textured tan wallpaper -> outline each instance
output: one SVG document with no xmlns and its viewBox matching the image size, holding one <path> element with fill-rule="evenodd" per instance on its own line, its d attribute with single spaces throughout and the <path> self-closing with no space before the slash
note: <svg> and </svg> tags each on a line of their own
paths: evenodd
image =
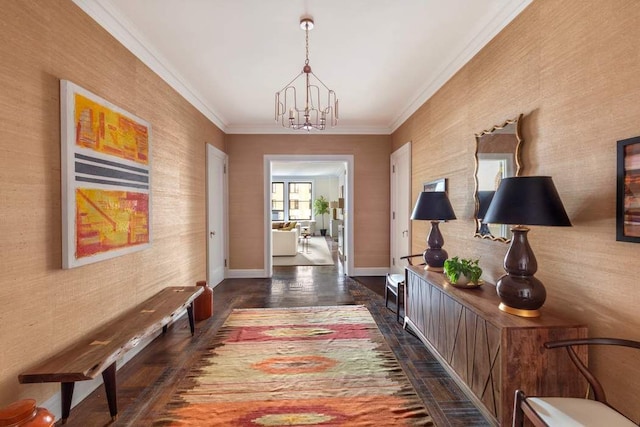
<svg viewBox="0 0 640 427">
<path fill-rule="evenodd" d="M 387 266 L 389 254 L 389 153 L 411 139 L 412 143 L 412 199 L 416 198 L 422 182 L 446 176 L 452 203 L 459 219 L 442 225 L 448 254 L 479 258 L 488 280 L 498 278 L 507 245 L 473 238 L 473 172 L 474 134 L 522 113 L 524 175 L 552 175 L 574 226 L 560 229 L 536 227 L 528 234 L 539 265 L 537 276 L 547 285 L 548 297 L 544 310 L 559 312 L 588 324 L 591 336 L 615 336 L 640 340 L 639 244 L 615 242 L 615 141 L 640 135 L 640 25 L 638 0 L 536 0 L 391 136 L 304 136 L 225 135 L 68 0 L 4 2 L 0 22 L 0 236 L 0 406 L 27 395 L 43 401 L 59 389 L 57 385 L 18 385 L 18 372 L 166 286 L 190 284 L 205 276 L 206 239 L 205 178 L 205 141 L 229 152 L 230 212 L 230 269 L 263 268 L 262 191 L 263 154 L 353 154 L 355 158 L 355 267 Z M 68 79 L 152 123 L 153 248 L 134 254 L 66 271 L 61 270 L 59 79 Z M 634 353 L 597 350 L 591 353 L 591 364 L 603 380 L 610 402 L 638 422 L 640 414 L 636 396 L 640 394 L 640 370 Z M 413 250 L 423 250 L 428 224 L 413 223 Z"/>
<path fill-rule="evenodd" d="M 384 135 L 227 135 L 226 144 L 229 157 L 229 221 L 230 269 L 264 269 L 264 167 L 264 155 L 289 154 L 352 154 L 354 158 L 354 267 L 359 268 L 389 266 L 389 178 L 390 136 Z"/>
<path fill-rule="evenodd" d="M 441 177 L 449 178 L 449 192 L 458 220 L 448 222 L 441 227 L 449 256 L 478 257 L 488 279 L 493 281 L 503 274 L 502 263 L 508 245 L 473 238 L 474 134 L 523 113 L 523 175 L 552 175 L 573 224 L 572 228 L 532 227 L 529 239 L 538 261 L 537 277 L 546 284 L 548 295 L 544 310 L 558 312 L 589 325 L 589 336 L 612 336 L 640 340 L 640 291 L 638 287 L 640 245 L 615 241 L 616 141 L 640 135 L 640 25 L 640 4 L 635 0 L 586 1 L 536 0 L 393 134 L 393 149 L 412 139 L 412 195 L 416 198 L 422 182 Z M 640 368 L 636 354 L 630 351 L 614 352 L 599 348 L 591 353 L 591 364 L 602 379 L 610 402 L 638 422 L 640 418 Z M 427 224 L 413 223 L 413 250 L 424 250 Z"/>
<path fill-rule="evenodd" d="M 190 285 L 206 277 L 205 142 L 224 150 L 224 134 L 69 0 L 34 1 L 3 1 L 0 19 L 0 87 L 0 225 L 0 407 L 22 397 L 34 397 L 41 403 L 59 389 L 59 385 L 19 385 L 17 375 L 25 368 L 78 338 L 94 327 L 135 305 L 166 286 Z M 151 249 L 70 270 L 61 270 L 60 134 L 59 79 L 70 80 L 151 123 L 152 129 L 152 211 L 153 241 Z"/>
</svg>

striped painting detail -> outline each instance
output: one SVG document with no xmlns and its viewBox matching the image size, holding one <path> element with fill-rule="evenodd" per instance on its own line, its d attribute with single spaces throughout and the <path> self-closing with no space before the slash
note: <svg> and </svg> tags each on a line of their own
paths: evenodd
<svg viewBox="0 0 640 427">
<path fill-rule="evenodd" d="M 149 172 L 148 168 L 133 167 L 123 163 L 101 159 L 96 157 L 89 156 L 75 153 L 75 180 L 79 182 L 84 182 L 118 186 L 120 188 L 149 189 Z"/>
</svg>

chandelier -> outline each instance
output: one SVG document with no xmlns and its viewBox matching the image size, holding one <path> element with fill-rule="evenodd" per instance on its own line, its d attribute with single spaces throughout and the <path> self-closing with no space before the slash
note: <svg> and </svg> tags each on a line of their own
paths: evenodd
<svg viewBox="0 0 640 427">
<path fill-rule="evenodd" d="M 307 17 L 300 20 L 300 27 L 305 31 L 306 43 L 306 57 L 303 69 L 296 77 L 275 95 L 275 121 L 281 123 L 283 127 L 298 130 L 324 130 L 328 122 L 332 128 L 337 125 L 338 117 L 338 102 L 335 92 L 327 87 L 312 71 L 309 62 L 309 32 L 314 26 L 314 20 Z M 298 92 L 304 93 L 304 97 L 298 100 Z M 324 106 L 321 101 L 325 101 Z"/>
</svg>

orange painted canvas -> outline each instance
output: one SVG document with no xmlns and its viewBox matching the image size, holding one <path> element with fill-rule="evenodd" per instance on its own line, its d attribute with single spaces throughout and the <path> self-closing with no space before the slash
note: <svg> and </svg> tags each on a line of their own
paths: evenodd
<svg viewBox="0 0 640 427">
<path fill-rule="evenodd" d="M 76 258 L 86 257 L 99 253 L 149 242 L 149 225 L 148 194 L 122 191 L 111 191 L 95 189 L 76 189 Z"/>
<path fill-rule="evenodd" d="M 150 170 L 151 148 L 151 128 L 149 123 L 71 82 L 61 80 L 62 139 L 61 143 L 63 180 L 62 187 L 63 209 L 63 268 L 71 268 L 131 253 L 149 247 L 151 243 L 151 183 Z"/>
<path fill-rule="evenodd" d="M 148 164 L 148 127 L 126 116 L 84 96 L 75 93 L 75 102 L 76 145 L 89 148 L 95 151 L 120 158 L 134 161 L 143 164 Z"/>
</svg>

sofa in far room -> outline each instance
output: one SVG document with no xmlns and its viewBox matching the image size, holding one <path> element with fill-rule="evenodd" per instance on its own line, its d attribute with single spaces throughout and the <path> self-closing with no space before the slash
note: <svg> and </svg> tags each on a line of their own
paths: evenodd
<svg viewBox="0 0 640 427">
<path fill-rule="evenodd" d="M 299 233 L 298 228 L 294 228 L 290 229 L 272 229 L 272 256 L 294 256 L 297 254 Z"/>
<path fill-rule="evenodd" d="M 272 224 L 272 229 L 290 228 L 294 227 L 298 229 L 299 235 L 301 235 L 302 229 L 306 229 L 311 235 L 315 235 L 315 220 L 307 220 L 285 221 L 278 221 L 274 220 L 270 223 Z"/>
</svg>

